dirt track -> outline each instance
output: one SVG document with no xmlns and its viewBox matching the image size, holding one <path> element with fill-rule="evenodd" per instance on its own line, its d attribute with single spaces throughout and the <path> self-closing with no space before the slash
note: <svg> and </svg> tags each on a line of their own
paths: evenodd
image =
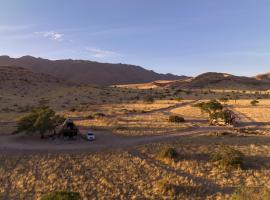
<svg viewBox="0 0 270 200">
<path fill-rule="evenodd" d="M 223 131 L 230 130 L 230 128 L 222 127 L 201 127 L 166 135 L 154 136 L 146 136 L 130 137 L 115 135 L 109 132 L 103 131 L 99 131 L 95 132 L 96 136 L 96 140 L 91 142 L 85 140 L 81 138 L 74 140 L 52 140 L 48 139 L 42 140 L 38 137 L 30 138 L 30 136 L 21 135 L 1 136 L 0 139 L 0 151 L 3 153 L 24 153 L 51 152 L 49 153 L 58 152 L 68 152 L 72 153 L 79 152 L 92 152 L 108 150 L 122 149 L 126 149 L 131 148 L 137 145 L 146 144 L 157 142 L 172 140 L 178 137 L 188 135 L 194 135 L 214 131 Z"/>
<path fill-rule="evenodd" d="M 188 135 L 195 135 L 207 132 L 216 131 L 222 131 L 231 130 L 231 128 L 225 127 L 203 127 L 191 128 L 184 130 L 180 132 L 170 134 L 157 136 L 136 136 L 132 137 L 116 135 L 108 131 L 95 131 L 96 140 L 91 142 L 79 137 L 75 140 L 51 139 L 47 139 L 41 140 L 39 136 L 33 137 L 27 136 L 22 134 L 18 135 L 0 135 L 0 152 L 3 153 L 44 153 L 51 152 L 49 153 L 60 152 L 70 153 L 83 152 L 94 152 L 107 150 L 124 149 L 128 149 L 138 145 L 164 141 L 173 140 L 178 137 Z M 184 106 L 195 103 L 196 101 L 185 103 L 180 103 L 176 105 L 156 110 L 147 113 L 145 114 L 149 114 L 155 112 L 168 112 L 172 109 L 179 107 Z M 86 131 L 85 129 L 80 132 Z"/>
</svg>

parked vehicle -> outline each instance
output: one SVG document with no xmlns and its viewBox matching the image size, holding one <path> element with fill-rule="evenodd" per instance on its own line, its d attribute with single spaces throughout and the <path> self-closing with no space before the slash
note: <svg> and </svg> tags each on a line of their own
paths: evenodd
<svg viewBox="0 0 270 200">
<path fill-rule="evenodd" d="M 91 141 L 95 140 L 95 136 L 93 132 L 89 131 L 88 131 L 86 135 L 87 140 Z"/>
</svg>

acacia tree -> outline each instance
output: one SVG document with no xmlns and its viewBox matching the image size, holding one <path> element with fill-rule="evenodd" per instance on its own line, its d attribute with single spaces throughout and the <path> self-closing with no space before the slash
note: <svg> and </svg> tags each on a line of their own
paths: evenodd
<svg viewBox="0 0 270 200">
<path fill-rule="evenodd" d="M 32 133 L 39 133 L 42 139 L 43 137 L 44 139 L 44 135 L 46 132 L 50 132 L 55 129 L 57 125 L 61 124 L 64 120 L 64 118 L 58 115 L 56 115 L 54 111 L 48 107 L 40 107 L 42 108 L 37 108 L 33 109 L 30 113 L 24 116 L 18 120 L 18 124 L 17 133 L 21 132 Z"/>
<path fill-rule="evenodd" d="M 210 125 L 211 124 L 215 124 L 218 122 L 222 121 L 226 124 L 233 124 L 235 119 L 234 113 L 232 111 L 228 110 L 224 110 L 222 104 L 219 102 L 215 100 L 213 100 L 206 102 L 202 102 L 198 104 L 195 105 L 200 108 L 202 112 L 208 113 Z"/>
<path fill-rule="evenodd" d="M 215 100 L 211 100 L 207 102 L 202 102 L 195 105 L 195 106 L 200 108 L 202 112 L 205 112 L 209 114 L 210 115 L 214 113 L 223 109 L 223 107 L 221 103 Z"/>
</svg>

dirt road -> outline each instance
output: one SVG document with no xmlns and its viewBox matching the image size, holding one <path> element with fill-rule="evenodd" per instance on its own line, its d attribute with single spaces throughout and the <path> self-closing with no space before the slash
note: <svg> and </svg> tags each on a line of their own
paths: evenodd
<svg viewBox="0 0 270 200">
<path fill-rule="evenodd" d="M 206 127 L 197 127 L 191 128 L 175 133 L 168 133 L 167 135 L 151 136 L 122 136 L 114 134 L 109 131 L 95 131 L 96 140 L 91 142 L 79 137 L 73 140 L 53 139 L 46 139 L 42 140 L 39 136 L 33 136 L 31 137 L 23 134 L 15 135 L 0 135 L 0 153 L 33 153 L 42 152 L 46 153 L 63 152 L 67 153 L 84 152 L 95 152 L 107 150 L 126 149 L 131 148 L 138 145 L 173 140 L 179 137 L 187 135 L 195 135 L 208 132 L 217 131 L 226 131 L 231 130 L 231 128 L 225 127 L 217 127 L 210 126 Z M 180 103 L 173 106 L 152 111 L 144 114 L 145 115 L 150 114 L 154 112 L 168 112 L 173 109 L 183 106 L 197 102 L 192 100 L 192 102 Z M 87 130 L 80 130 L 83 134 Z"/>
<path fill-rule="evenodd" d="M 79 137 L 75 140 L 51 139 L 45 139 L 43 140 L 38 137 L 34 137 L 26 136 L 22 134 L 18 135 L 0 136 L 0 153 L 33 153 L 42 152 L 46 153 L 61 152 L 94 152 L 107 150 L 126 149 L 131 148 L 137 145 L 173 140 L 179 137 L 187 135 L 194 135 L 208 132 L 217 131 L 227 131 L 232 129 L 225 127 L 201 127 L 199 128 L 195 128 L 188 130 L 166 135 L 154 136 L 137 136 L 133 137 L 121 136 L 113 134 L 107 131 L 99 131 L 95 132 L 96 140 L 91 142 Z"/>
</svg>

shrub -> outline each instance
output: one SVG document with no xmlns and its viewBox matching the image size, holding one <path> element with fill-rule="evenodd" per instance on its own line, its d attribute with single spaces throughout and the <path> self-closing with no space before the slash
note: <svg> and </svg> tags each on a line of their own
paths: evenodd
<svg viewBox="0 0 270 200">
<path fill-rule="evenodd" d="M 53 192 L 46 194 L 43 196 L 42 196 L 40 200 L 82 200 L 82 199 L 79 193 L 75 192 L 67 191 L 59 191 L 61 192 L 56 191 L 58 192 Z"/>
<path fill-rule="evenodd" d="M 107 116 L 103 113 L 95 113 L 94 116 L 96 118 L 101 118 Z"/>
<path fill-rule="evenodd" d="M 179 97 L 175 99 L 176 101 L 181 102 L 183 99 L 180 97 Z"/>
<path fill-rule="evenodd" d="M 174 148 L 170 147 L 164 147 L 163 149 L 162 147 L 158 154 L 158 157 L 161 158 L 176 159 L 178 157 L 178 153 Z"/>
<path fill-rule="evenodd" d="M 154 98 L 151 96 L 146 96 L 145 98 L 144 96 L 143 102 L 146 103 L 154 103 Z"/>
<path fill-rule="evenodd" d="M 257 100 L 253 100 L 249 103 L 253 106 L 255 106 L 260 102 Z"/>
<path fill-rule="evenodd" d="M 169 122 L 178 123 L 184 122 L 185 120 L 183 117 L 175 115 L 173 115 L 169 117 Z"/>
<path fill-rule="evenodd" d="M 230 199 L 231 200 L 266 200 L 270 199 L 270 189 L 264 188 L 253 188 L 243 187 L 235 190 Z"/>
<path fill-rule="evenodd" d="M 90 114 L 91 115 L 86 116 L 87 119 L 94 119 L 94 116 Z"/>
<path fill-rule="evenodd" d="M 72 108 L 71 107 L 70 112 L 75 112 L 76 110 L 76 108 Z"/>
<path fill-rule="evenodd" d="M 227 168 L 232 167 L 240 167 L 240 169 L 243 165 L 243 160 L 244 156 L 242 152 L 231 147 L 225 146 L 220 146 L 211 156 L 211 161 L 214 162 L 218 163 L 221 167 Z"/>
<path fill-rule="evenodd" d="M 161 194 L 170 196 L 172 197 L 177 195 L 177 191 L 176 186 L 172 184 L 166 179 L 161 179 L 163 180 L 158 181 L 156 185 L 157 189 Z"/>
</svg>

